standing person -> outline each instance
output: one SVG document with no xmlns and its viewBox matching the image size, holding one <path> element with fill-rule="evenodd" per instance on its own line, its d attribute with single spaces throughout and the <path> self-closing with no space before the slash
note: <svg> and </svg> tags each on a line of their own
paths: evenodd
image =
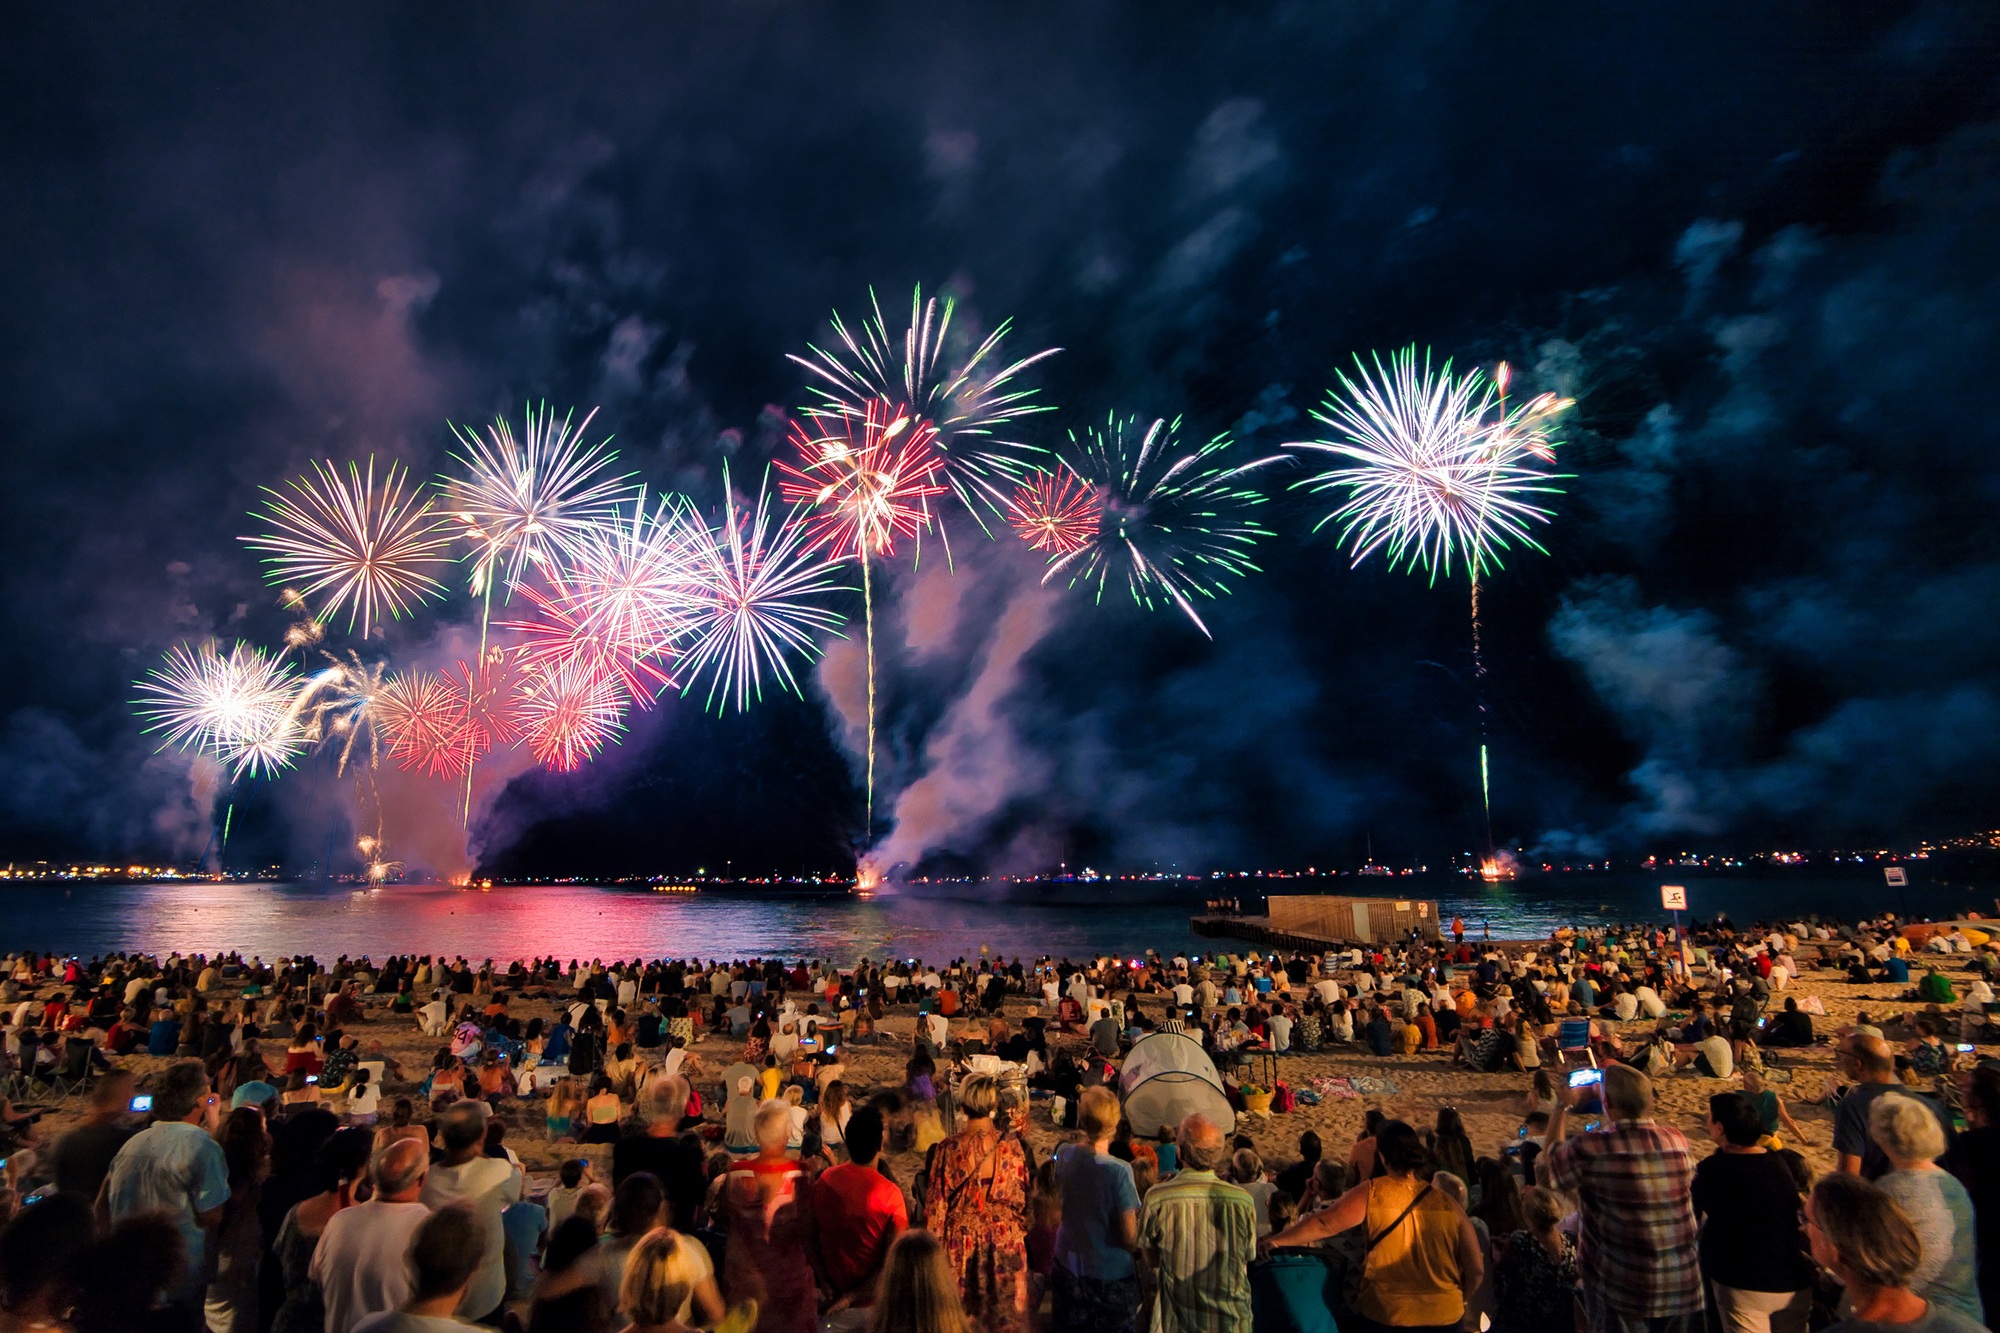
<svg viewBox="0 0 2000 1333">
<path fill-rule="evenodd" d="M 92 1088 L 84 1121 L 57 1140 L 48 1158 L 57 1190 L 80 1195 L 87 1201 L 94 1201 L 118 1152 L 134 1134 L 129 1108 L 134 1086 L 134 1076 L 129 1070 L 112 1069 L 101 1076 Z"/>
<path fill-rule="evenodd" d="M 487 1240 L 482 1220 L 468 1205 L 456 1204 L 442 1208 L 425 1220 L 414 1235 L 409 1251 L 410 1293 L 399 1309 L 370 1316 L 355 1327 L 354 1333 L 455 1333 L 459 1330 L 478 1331 L 480 1326 L 458 1319 L 453 1312 L 477 1301 L 471 1297 L 484 1267 Z"/>
<path fill-rule="evenodd" d="M 1892 1092 L 1876 1099 L 1870 1109 L 1870 1133 L 1894 1168 L 1876 1182 L 1910 1219 L 1920 1242 L 1920 1261 L 1909 1282 L 1910 1289 L 1929 1303 L 1953 1309 L 1976 1321 L 1985 1321 L 1975 1265 L 1975 1221 L 1972 1200 L 1961 1183 L 1936 1163 L 1946 1147 L 1934 1114 L 1914 1097 Z"/>
<path fill-rule="evenodd" d="M 1177 1142 L 1180 1169 L 1173 1179 L 1156 1185 L 1145 1196 L 1139 1224 L 1141 1251 L 1147 1254 L 1158 1282 L 1152 1327 L 1155 1333 L 1250 1333 L 1251 1311 L 1248 1265 L 1256 1254 L 1255 1207 L 1248 1193 L 1219 1179 L 1216 1172 L 1228 1155 L 1227 1142 L 1220 1127 L 1198 1114 L 1181 1121 Z"/>
<path fill-rule="evenodd" d="M 1297 1222 L 1269 1239 L 1272 1248 L 1311 1244 L 1356 1226 L 1365 1227 L 1362 1279 L 1356 1310 L 1360 1333 L 1388 1330 L 1457 1330 L 1484 1278 L 1485 1265 L 1477 1230 L 1457 1201 L 1431 1185 L 1431 1159 L 1415 1129 L 1401 1121 L 1387 1121 L 1376 1135 L 1382 1174 L 1347 1191 L 1329 1207 Z"/>
<path fill-rule="evenodd" d="M 1708 1132 L 1718 1151 L 1697 1165 L 1690 1190 L 1700 1228 L 1699 1253 L 1701 1271 L 1724 1333 L 1804 1333 L 1811 1304 L 1813 1272 L 1800 1229 L 1801 1201 L 1796 1184 L 1780 1158 L 1761 1146 L 1762 1126 L 1759 1109 L 1746 1093 L 1725 1093 L 1709 1098 Z"/>
<path fill-rule="evenodd" d="M 1056 1333 L 1131 1333 L 1140 1297 L 1134 1253 L 1137 1249 L 1139 1199 L 1131 1166 L 1108 1153 L 1122 1113 L 1116 1095 L 1103 1086 L 1086 1088 L 1079 1097 L 1078 1124 L 1085 1141 L 1058 1149 L 1053 1166 L 1062 1204 L 1052 1271 L 1053 1327 Z"/>
<path fill-rule="evenodd" d="M 257 1210 L 259 1192 L 269 1167 L 271 1143 L 262 1111 L 251 1106 L 233 1109 L 216 1134 L 228 1165 L 231 1196 L 212 1241 L 217 1256 L 205 1296 L 205 1317 L 212 1333 L 256 1333 L 259 1327 L 258 1268 L 264 1246 Z"/>
<path fill-rule="evenodd" d="M 1904 1088 L 1896 1071 L 1894 1050 L 1882 1037 L 1851 1033 L 1841 1039 L 1836 1054 L 1836 1067 L 1853 1085 L 1836 1106 L 1833 1144 L 1837 1157 L 1837 1170 L 1874 1181 L 1893 1169 L 1887 1157 L 1869 1134 L 1870 1111 L 1876 1098 Z M 1927 1098 L 1919 1103 L 1932 1111 L 1948 1144 L 1950 1137 L 1941 1113 Z"/>
<path fill-rule="evenodd" d="M 806 1253 L 807 1230 L 798 1191 L 803 1174 L 785 1147 L 792 1119 L 786 1102 L 770 1098 L 757 1109 L 752 1129 L 759 1149 L 754 1156 L 736 1160 L 729 1169 L 723 1196 L 729 1219 L 722 1288 L 732 1305 L 755 1299 L 759 1310 L 756 1333 L 814 1333 L 816 1326 L 815 1280 Z"/>
<path fill-rule="evenodd" d="M 399 1309 L 411 1294 L 407 1260 L 414 1237 L 431 1212 L 419 1199 L 430 1168 L 427 1146 L 416 1140 L 399 1137 L 374 1154 L 369 1170 L 374 1193 L 370 1200 L 335 1213 L 323 1229 L 310 1261 L 309 1275 L 320 1291 L 324 1310 L 324 1333 L 348 1333 L 367 1316 Z"/>
<path fill-rule="evenodd" d="M 957 1110 L 964 1123 L 957 1133 L 936 1145 L 931 1157 L 924 1217 L 926 1226 L 937 1233 L 948 1255 L 968 1320 L 987 1333 L 1025 1329 L 1028 1319 L 1028 1263 L 1026 1247 L 1029 1172 L 1020 1140 L 1002 1135 L 992 1119 L 997 1108 L 997 1089 L 991 1077 L 975 1075 L 965 1078 L 958 1095 Z"/>
<path fill-rule="evenodd" d="M 1653 1095 L 1650 1079 L 1630 1066 L 1614 1065 L 1604 1070 L 1601 1090 L 1609 1127 L 1565 1140 L 1566 1116 L 1577 1090 L 1559 1084 L 1546 1147 L 1535 1163 L 1541 1182 L 1578 1198 L 1580 1218 L 1579 1263 L 1590 1333 L 1623 1333 L 1635 1326 L 1649 1333 L 1700 1333 L 1703 1307 L 1696 1227 L 1690 1200 L 1693 1166 L 1685 1135 L 1652 1119 Z"/>
<path fill-rule="evenodd" d="M 907 1208 L 901 1190 L 878 1170 L 885 1129 L 881 1113 L 870 1106 L 853 1111 L 847 1126 L 848 1161 L 823 1171 L 812 1186 L 813 1255 L 822 1290 L 831 1299 L 824 1313 L 829 1329 L 864 1329 L 872 1319 L 876 1282 L 895 1240 L 908 1226 Z"/>
<path fill-rule="evenodd" d="M 1537 1186 L 1522 1192 L 1519 1205 L 1524 1226 L 1496 1239 L 1493 1284 L 1496 1308 L 1492 1333 L 1537 1333 L 1573 1328 L 1577 1280 L 1575 1239 L 1560 1228 L 1564 1207 L 1555 1195 Z"/>
<path fill-rule="evenodd" d="M 206 1071 L 198 1060 L 171 1064 L 161 1075 L 154 1090 L 154 1123 L 127 1141 L 112 1160 L 102 1191 L 113 1226 L 144 1212 L 167 1214 L 185 1246 L 186 1265 L 179 1282 L 167 1293 L 168 1323 L 195 1329 L 203 1327 L 202 1301 L 208 1273 L 208 1231 L 220 1223 L 231 1194 L 226 1154 L 213 1135 L 219 1124 L 220 1098 L 210 1092 Z"/>
<path fill-rule="evenodd" d="M 971 1333 L 945 1246 L 933 1233 L 922 1229 L 907 1231 L 891 1246 L 878 1288 L 874 1319 L 869 1333 Z"/>
<path fill-rule="evenodd" d="M 465 1101 L 452 1104 L 438 1118 L 441 1158 L 432 1168 L 420 1191 L 420 1202 L 436 1211 L 461 1203 L 467 1206 L 484 1239 L 484 1258 L 470 1284 L 460 1311 L 477 1322 L 496 1316 L 506 1294 L 505 1239 L 502 1215 L 507 1206 L 522 1197 L 523 1175 L 509 1160 L 484 1156 L 486 1109 L 484 1102 Z"/>
<path fill-rule="evenodd" d="M 1981 1333 L 1982 1326 L 1954 1309 L 1930 1303 L 1910 1289 L 1909 1280 L 1921 1261 L 1921 1245 L 1907 1217 L 1880 1188 L 1850 1173 L 1834 1172 L 1820 1178 L 1807 1203 L 1807 1234 L 1814 1259 L 1844 1286 L 1847 1317 L 1829 1327 L 1825 1333 L 1883 1333 L 1887 1330 L 1902 1330 L 1906 1333 Z"/>
<path fill-rule="evenodd" d="M 612 1183 L 614 1188 L 631 1174 L 644 1170 L 658 1179 L 668 1198 L 669 1225 L 684 1235 L 693 1235 L 707 1189 L 705 1156 L 698 1136 L 680 1130 L 691 1095 L 689 1082 L 678 1074 L 656 1076 L 644 1086 L 638 1100 L 638 1110 L 644 1122 L 642 1132 L 626 1135 L 615 1144 L 612 1157 Z"/>
</svg>

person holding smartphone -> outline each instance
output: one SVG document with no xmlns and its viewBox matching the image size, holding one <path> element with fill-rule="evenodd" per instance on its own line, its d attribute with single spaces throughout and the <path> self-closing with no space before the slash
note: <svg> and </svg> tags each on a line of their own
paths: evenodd
<svg viewBox="0 0 2000 1333">
<path fill-rule="evenodd" d="M 208 1233 L 218 1225 L 231 1194 L 227 1159 L 214 1134 L 220 1120 L 221 1099 L 210 1091 L 207 1074 L 199 1060 L 174 1063 L 159 1076 L 154 1089 L 154 1123 L 131 1138 L 114 1156 L 99 1196 L 113 1226 L 143 1212 L 167 1213 L 184 1241 L 188 1261 L 181 1286 L 167 1295 L 171 1324 L 173 1317 L 201 1327 Z"/>
</svg>

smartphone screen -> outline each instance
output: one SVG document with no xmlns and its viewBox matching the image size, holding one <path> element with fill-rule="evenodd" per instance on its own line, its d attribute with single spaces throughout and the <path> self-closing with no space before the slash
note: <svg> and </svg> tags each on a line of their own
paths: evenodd
<svg viewBox="0 0 2000 1333">
<path fill-rule="evenodd" d="M 1976 1050 L 1975 1044 L 1969 1043 L 1958 1043 L 1956 1047 L 1957 1052 L 1961 1054 L 1973 1054 Z"/>
<path fill-rule="evenodd" d="M 305 1082 L 309 1085 L 316 1085 L 319 1081 L 319 1075 L 309 1074 L 305 1077 Z"/>
<path fill-rule="evenodd" d="M 128 1110 L 133 1113 L 147 1113 L 152 1110 L 153 1098 L 152 1094 L 138 1094 L 131 1098 L 128 1104 Z"/>
<path fill-rule="evenodd" d="M 1601 1083 L 1603 1076 L 1602 1069 L 1580 1069 L 1571 1072 L 1568 1081 L 1569 1086 L 1573 1088 L 1595 1085 Z"/>
</svg>

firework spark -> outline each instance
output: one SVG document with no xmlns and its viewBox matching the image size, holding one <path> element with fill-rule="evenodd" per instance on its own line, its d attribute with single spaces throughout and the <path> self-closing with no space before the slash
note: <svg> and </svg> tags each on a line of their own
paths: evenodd
<svg viewBox="0 0 2000 1333">
<path fill-rule="evenodd" d="M 196 646 L 183 644 L 170 651 L 163 666 L 152 671 L 136 687 L 147 696 L 135 704 L 148 732 L 162 735 L 161 747 L 207 754 L 229 765 L 235 777 L 270 775 L 291 764 L 305 743 L 290 713 L 296 689 L 291 666 L 246 643 L 237 642 L 225 657 L 211 640 Z"/>
<path fill-rule="evenodd" d="M 313 464 L 313 475 L 292 479 L 287 492 L 266 488 L 269 498 L 262 516 L 271 529 L 263 535 L 240 538 L 248 547 L 265 552 L 266 577 L 274 584 L 294 584 L 286 591 L 302 605 L 315 598 L 324 598 L 314 619 L 325 621 L 345 608 L 351 630 L 358 616 L 365 639 L 382 613 L 398 618 L 444 590 L 432 571 L 442 571 L 450 538 L 427 499 L 406 488 L 407 473 L 400 463 L 390 463 L 378 487 L 372 455 L 364 470 L 350 461 L 344 476 L 331 462 Z"/>
<path fill-rule="evenodd" d="M 573 771 L 622 733 L 625 699 L 616 681 L 584 659 L 571 658 L 546 664 L 542 669 L 528 672 L 519 686 L 514 701 L 514 722 L 537 760 L 554 771 Z"/>
<path fill-rule="evenodd" d="M 702 595 L 689 621 L 680 665 L 689 690 L 704 674 L 710 679 L 706 705 L 718 708 L 733 695 L 737 711 L 745 710 L 752 694 L 761 699 L 762 677 L 767 670 L 790 692 L 800 693 L 787 657 L 795 651 L 809 660 L 818 652 L 812 634 L 820 629 L 837 632 L 843 617 L 801 599 L 845 589 L 831 580 L 833 566 L 814 553 L 806 539 L 806 527 L 795 518 L 774 518 L 769 506 L 768 473 L 753 508 L 739 511 L 724 464 L 725 510 L 721 527 L 713 529 L 690 509 L 687 516 L 693 571 Z"/>
<path fill-rule="evenodd" d="M 606 441 L 586 448 L 582 439 L 597 409 L 573 424 L 571 414 L 558 421 L 547 404 L 526 408 L 524 435 L 517 441 L 509 421 L 497 418 L 483 437 L 469 428 L 452 427 L 462 447 L 451 456 L 464 472 L 441 480 L 446 512 L 473 545 L 471 589 L 475 595 L 488 595 L 494 582 L 518 583 L 530 565 L 549 562 L 554 556 L 573 554 L 600 524 L 613 521 L 629 490 L 625 477 L 601 475 L 615 458 Z"/>
<path fill-rule="evenodd" d="M 1031 480 L 1019 487 L 1010 501 L 1010 525 L 1033 550 L 1045 552 L 1052 558 L 1068 555 L 1088 545 L 1100 524 L 1103 506 L 1100 495 L 1065 466 L 1036 473 Z"/>
<path fill-rule="evenodd" d="M 954 301 L 924 300 L 920 286 L 913 293 L 909 325 L 900 337 L 890 333 L 875 294 L 870 293 L 870 313 L 855 332 L 834 312 L 831 323 L 837 344 L 826 348 L 809 345 L 809 355 L 789 357 L 817 378 L 809 388 L 818 401 L 806 414 L 818 420 L 865 418 L 878 400 L 893 404 L 893 414 L 929 424 L 943 462 L 941 479 L 983 526 L 982 510 L 1004 515 L 1010 489 L 1024 479 L 1041 450 L 1010 437 L 1022 418 L 1054 409 L 1034 402 L 1034 391 L 1015 382 L 1020 372 L 1060 350 L 1052 348 L 1004 365 L 998 347 L 1012 325 L 1006 320 L 960 360 L 950 347 Z"/>
<path fill-rule="evenodd" d="M 1356 565 L 1376 550 L 1384 550 L 1390 568 L 1426 569 L 1433 580 L 1462 562 L 1474 577 L 1499 565 L 1500 554 L 1516 543 L 1540 551 L 1529 527 L 1552 516 L 1534 497 L 1560 492 L 1560 475 L 1533 465 L 1554 460 L 1553 418 L 1570 403 L 1545 394 L 1518 408 L 1507 408 L 1503 377 L 1490 380 L 1477 369 L 1455 376 L 1449 360 L 1436 370 L 1412 346 L 1367 366 L 1357 358 L 1355 376 L 1340 375 L 1341 387 L 1313 417 L 1333 431 L 1333 438 L 1285 444 L 1285 448 L 1316 451 L 1340 461 L 1295 485 L 1311 491 L 1342 491 L 1344 500 L 1319 522 L 1338 524 Z"/>
<path fill-rule="evenodd" d="M 366 663 L 352 650 L 343 655 L 321 654 L 331 665 L 306 681 L 293 704 L 294 714 L 305 717 L 305 740 L 336 752 L 336 773 L 344 775 L 359 750 L 370 772 L 379 765 L 383 728 L 378 706 L 385 690 L 384 663 Z"/>
<path fill-rule="evenodd" d="M 1214 598 L 1226 592 L 1231 580 L 1258 570 L 1249 557 L 1256 541 L 1271 532 L 1243 512 L 1265 499 L 1244 480 L 1262 462 L 1226 468 L 1218 460 L 1232 445 L 1226 433 L 1190 450 L 1179 443 L 1180 420 L 1155 420 L 1141 431 L 1139 419 L 1112 416 L 1103 429 L 1088 428 L 1081 439 L 1070 435 L 1078 457 L 1065 465 L 1094 489 L 1100 506 L 1098 520 L 1083 544 L 1053 559 L 1043 581 L 1066 574 L 1071 585 L 1094 585 L 1098 602 L 1112 579 L 1122 580 L 1136 603 L 1150 610 L 1157 602 L 1176 605 L 1205 635 L 1211 634 L 1193 606 L 1192 597 Z"/>
</svg>

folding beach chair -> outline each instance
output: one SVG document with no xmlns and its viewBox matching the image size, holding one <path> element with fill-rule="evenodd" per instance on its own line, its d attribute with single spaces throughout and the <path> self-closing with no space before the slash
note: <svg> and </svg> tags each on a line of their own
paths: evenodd
<svg viewBox="0 0 2000 1333">
<path fill-rule="evenodd" d="M 1557 1054 L 1559 1062 L 1568 1064 L 1572 1055 L 1581 1054 L 1590 1066 L 1595 1067 L 1597 1063 L 1590 1037 L 1590 1022 L 1588 1018 L 1576 1019 L 1564 1019 L 1558 1025 L 1556 1037 Z"/>
</svg>

